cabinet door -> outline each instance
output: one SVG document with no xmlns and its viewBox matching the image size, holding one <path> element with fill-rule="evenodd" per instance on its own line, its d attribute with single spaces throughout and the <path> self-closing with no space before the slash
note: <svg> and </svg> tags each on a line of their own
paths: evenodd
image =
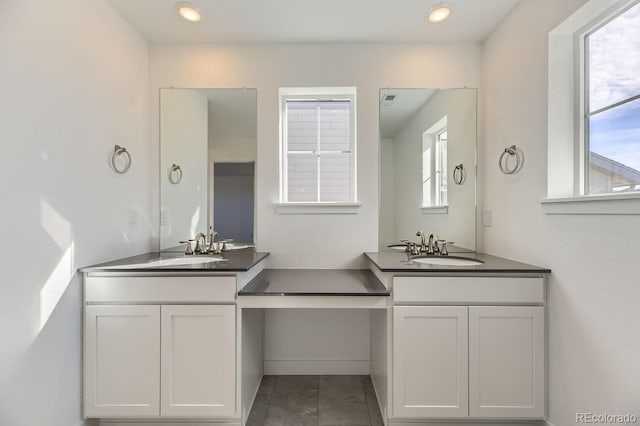
<svg viewBox="0 0 640 426">
<path fill-rule="evenodd" d="M 198 417 L 227 417 L 235 415 L 235 380 L 236 376 L 235 361 L 235 306 L 162 306 L 162 319 L 161 380 L 162 384 L 161 401 L 161 416 Z"/>
<path fill-rule="evenodd" d="M 159 378 L 160 361 L 159 357 L 160 345 L 160 308 L 156 306 L 109 306 L 91 305 L 85 307 L 84 376 L 84 416 L 89 417 L 159 416 L 160 385 Z"/>
<path fill-rule="evenodd" d="M 470 416 L 476 417 L 543 418 L 545 413 L 544 376 L 544 307 L 492 307 L 469 307 L 469 356 Z"/>
<path fill-rule="evenodd" d="M 425 306 L 423 307 L 393 307 L 393 416 L 409 418 L 440 417 L 466 417 L 468 413 L 468 307 L 437 307 Z"/>
</svg>

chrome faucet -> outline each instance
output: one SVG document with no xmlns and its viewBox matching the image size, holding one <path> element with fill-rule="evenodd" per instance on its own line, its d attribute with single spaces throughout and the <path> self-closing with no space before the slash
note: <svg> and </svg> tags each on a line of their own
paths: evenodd
<svg viewBox="0 0 640 426">
<path fill-rule="evenodd" d="M 205 254 L 207 253 L 206 242 L 206 237 L 203 233 L 199 232 L 195 237 L 196 246 L 194 250 L 195 255 L 196 254 Z"/>
<path fill-rule="evenodd" d="M 207 238 L 208 242 L 208 246 L 206 250 L 206 252 L 210 253 L 214 253 L 216 252 L 215 247 L 215 237 L 219 234 L 215 230 L 214 231 L 210 225 L 209 230 L 210 230 L 209 234 Z"/>
<path fill-rule="evenodd" d="M 429 235 L 428 244 L 426 251 L 426 254 L 430 255 L 439 254 L 440 250 L 438 246 L 439 237 L 435 233 L 434 235 L 433 233 Z"/>
<path fill-rule="evenodd" d="M 428 248 L 426 244 L 425 237 L 425 233 L 424 235 L 423 231 L 419 230 L 415 235 L 421 238 L 420 252 L 429 254 L 428 252 Z M 431 247 L 431 236 L 433 236 L 433 233 L 430 237 L 429 243 L 429 247 Z"/>
</svg>

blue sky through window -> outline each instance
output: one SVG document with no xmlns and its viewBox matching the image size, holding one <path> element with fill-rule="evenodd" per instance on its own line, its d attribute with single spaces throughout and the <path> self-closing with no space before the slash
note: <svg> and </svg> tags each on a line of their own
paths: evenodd
<svg viewBox="0 0 640 426">
<path fill-rule="evenodd" d="M 593 112 L 616 103 L 630 99 L 640 94 L 640 3 L 637 3 L 629 9 L 588 36 L 589 56 L 589 111 Z M 591 151 L 640 171 L 640 98 L 589 116 L 589 145 Z"/>
</svg>

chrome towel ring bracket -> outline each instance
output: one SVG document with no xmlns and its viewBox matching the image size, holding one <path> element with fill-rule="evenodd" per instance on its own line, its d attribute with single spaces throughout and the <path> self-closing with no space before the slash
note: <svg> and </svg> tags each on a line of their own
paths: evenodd
<svg viewBox="0 0 640 426">
<path fill-rule="evenodd" d="M 453 172 L 453 179 L 455 184 L 460 185 L 465 181 L 466 177 L 466 172 L 462 163 L 456 165 Z"/>
<path fill-rule="evenodd" d="M 516 145 L 512 145 L 506 148 L 505 148 L 499 158 L 499 167 L 502 173 L 509 175 L 514 174 L 518 172 L 522 169 L 524 162 L 524 154 Z"/>
<path fill-rule="evenodd" d="M 175 185 L 180 183 L 182 179 L 183 175 L 182 168 L 174 163 L 169 170 L 168 174 L 168 178 L 171 183 Z"/>
<path fill-rule="evenodd" d="M 131 156 L 127 149 L 118 145 L 115 145 L 114 150 L 111 157 L 111 164 L 113 169 L 116 173 L 123 174 L 127 172 L 131 165 Z M 124 158 L 124 165 L 120 164 L 119 158 Z"/>
</svg>

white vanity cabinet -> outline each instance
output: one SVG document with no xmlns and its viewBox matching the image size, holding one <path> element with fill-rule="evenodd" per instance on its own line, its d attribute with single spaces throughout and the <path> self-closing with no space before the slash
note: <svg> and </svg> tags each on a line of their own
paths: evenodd
<svg viewBox="0 0 640 426">
<path fill-rule="evenodd" d="M 128 418 L 151 417 L 184 418 L 221 418 L 236 417 L 236 276 L 104 276 L 85 276 L 84 363 L 84 416 L 90 418 Z"/>
<path fill-rule="evenodd" d="M 439 418 L 476 419 L 541 419 L 545 417 L 544 279 L 540 277 L 474 277 L 414 276 L 393 278 L 392 408 L 394 417 L 417 419 Z"/>
<path fill-rule="evenodd" d="M 398 417 L 420 418 L 427 417 L 466 417 L 468 412 L 468 313 L 466 307 L 404 306 L 395 306 L 393 310 L 393 351 L 394 415 Z"/>
</svg>

